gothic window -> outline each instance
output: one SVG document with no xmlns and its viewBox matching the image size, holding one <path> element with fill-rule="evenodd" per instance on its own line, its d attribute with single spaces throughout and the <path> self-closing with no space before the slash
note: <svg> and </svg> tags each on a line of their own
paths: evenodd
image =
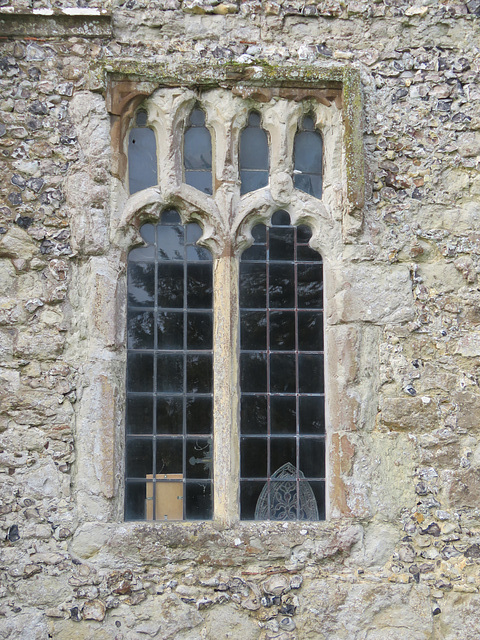
<svg viewBox="0 0 480 640">
<path fill-rule="evenodd" d="M 324 358 L 323 263 L 320 252 L 312 248 L 312 228 L 325 208 L 321 200 L 324 180 L 323 141 L 318 118 L 329 106 L 285 100 L 252 108 L 226 90 L 217 89 L 200 102 L 188 95 L 176 116 L 169 120 L 171 103 L 160 95 L 150 99 L 172 129 L 164 134 L 171 147 L 162 142 L 159 171 L 177 179 L 145 194 L 149 221 L 139 227 L 145 245 L 130 251 L 128 261 L 125 506 L 126 520 L 318 520 L 325 519 L 326 449 Z M 129 174 L 135 175 L 137 131 L 147 131 L 148 117 L 141 115 L 130 135 Z M 282 184 L 281 207 L 277 200 L 276 184 Z M 342 122 L 333 106 L 332 122 Z M 151 186 L 153 174 L 139 188 Z M 156 165 L 155 147 L 148 157 Z M 338 146 L 330 155 L 338 158 Z M 223 189 L 212 189 L 223 181 Z"/>
</svg>

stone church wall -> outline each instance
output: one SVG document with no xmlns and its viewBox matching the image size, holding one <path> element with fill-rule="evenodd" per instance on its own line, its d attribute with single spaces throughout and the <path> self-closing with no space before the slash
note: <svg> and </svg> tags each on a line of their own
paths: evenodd
<svg viewBox="0 0 480 640">
<path fill-rule="evenodd" d="M 360 0 L 286 1 L 129 0 L 112 4 L 98 0 L 19 1 L 0 0 L 0 529 L 0 639 L 55 640 L 231 639 L 236 640 L 477 640 L 480 623 L 480 287 L 480 2 L 476 0 Z M 329 409 L 330 513 L 325 523 L 194 522 L 153 524 L 122 521 L 122 466 L 125 359 L 125 252 L 138 240 L 133 226 L 123 225 L 128 197 L 121 151 L 126 129 L 121 123 L 123 94 L 115 94 L 115 81 L 131 82 L 132 96 L 148 96 L 163 82 L 193 91 L 199 69 L 238 78 L 247 87 L 259 72 L 297 88 L 308 84 L 316 73 L 355 73 L 360 82 L 359 100 L 351 103 L 362 131 L 359 148 L 343 150 L 346 165 L 354 152 L 362 194 L 350 216 L 342 166 L 332 187 L 332 252 L 321 246 L 329 269 L 326 285 Z"/>
</svg>

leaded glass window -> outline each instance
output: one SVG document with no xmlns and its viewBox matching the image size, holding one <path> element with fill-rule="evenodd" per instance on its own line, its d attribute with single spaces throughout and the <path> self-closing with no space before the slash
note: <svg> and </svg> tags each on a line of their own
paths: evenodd
<svg viewBox="0 0 480 640">
<path fill-rule="evenodd" d="M 154 131 L 147 127 L 148 115 L 146 111 L 142 109 L 137 111 L 135 125 L 130 131 L 128 149 L 129 185 L 130 194 L 131 194 L 158 184 L 157 171 L 157 159 L 156 140 Z"/>
<path fill-rule="evenodd" d="M 323 145 L 322 138 L 319 132 L 315 130 L 314 119 L 310 116 L 305 116 L 301 122 L 299 129 L 296 134 L 294 145 L 294 187 L 320 199 L 322 196 L 322 161 Z"/>
<path fill-rule="evenodd" d="M 321 256 L 309 247 L 310 229 L 305 226 L 291 227 L 288 213 L 279 211 L 274 214 L 271 227 L 257 225 L 253 230 L 254 244 L 242 254 L 240 269 L 240 382 L 241 388 L 240 501 L 241 519 L 316 520 L 324 518 L 325 450 L 323 313 L 323 276 Z"/>
<path fill-rule="evenodd" d="M 205 125 L 205 113 L 198 107 L 192 110 L 184 136 L 184 175 L 185 183 L 194 187 L 207 194 L 212 195 L 212 149 L 211 136 L 209 131 Z"/>
<path fill-rule="evenodd" d="M 162 211 L 160 222 L 144 224 L 140 230 L 146 245 L 131 250 L 128 260 L 128 294 L 126 416 L 125 512 L 126 520 L 206 520 L 214 517 L 223 520 L 319 520 L 325 518 L 325 421 L 322 257 L 310 247 L 310 226 L 292 224 L 287 211 L 271 213 L 276 191 L 268 189 L 270 172 L 277 175 L 293 164 L 293 183 L 284 180 L 282 196 L 295 221 L 302 216 L 315 219 L 315 202 L 305 212 L 300 190 L 320 199 L 322 194 L 322 136 L 315 126 L 322 109 L 315 107 L 297 125 L 298 103 L 292 103 L 290 114 L 263 104 L 249 113 L 247 125 L 240 132 L 211 106 L 231 98 L 222 93 L 220 102 L 208 98 L 191 109 L 183 130 L 166 130 L 167 151 L 159 164 L 164 176 L 175 175 L 177 179 L 143 195 L 150 216 L 175 202 L 185 219 L 200 218 L 206 222 L 205 241 L 215 255 L 197 244 L 202 232 L 196 223 L 183 224 L 176 210 Z M 130 135 L 129 152 L 130 193 L 158 182 L 155 137 L 145 110 L 140 108 Z M 270 155 L 269 140 L 261 119 L 268 114 L 268 123 L 286 127 L 275 143 L 283 152 Z M 242 252 L 252 213 L 266 222 L 253 226 L 253 245 Z M 213 189 L 214 168 L 217 181 L 226 180 L 228 189 Z M 238 175 L 231 165 L 236 144 L 239 152 Z M 185 184 L 213 197 L 204 199 L 185 188 Z M 218 137 L 213 155 L 211 131 Z M 163 104 L 160 94 L 148 99 Z M 213 461 L 218 473 L 213 486 Z M 246 199 L 238 197 L 259 190 Z M 232 196 L 226 208 L 225 194 Z"/>
<path fill-rule="evenodd" d="M 212 448 L 212 344 L 213 326 L 212 303 L 212 262 L 210 252 L 196 244 L 202 233 L 198 224 L 182 224 L 176 211 L 170 210 L 163 213 L 160 224 L 146 224 L 140 227 L 145 246 L 130 251 L 128 262 L 126 455 L 126 485 L 125 516 L 127 520 L 143 519 L 150 520 L 205 520 L 212 518 L 212 483 L 213 471 Z"/>
<path fill-rule="evenodd" d="M 268 185 L 269 175 L 269 155 L 268 140 L 266 132 L 261 127 L 261 118 L 259 113 L 255 112 L 251 112 L 248 119 L 248 126 L 241 131 L 239 161 L 240 167 L 241 195 L 262 188 Z"/>
</svg>

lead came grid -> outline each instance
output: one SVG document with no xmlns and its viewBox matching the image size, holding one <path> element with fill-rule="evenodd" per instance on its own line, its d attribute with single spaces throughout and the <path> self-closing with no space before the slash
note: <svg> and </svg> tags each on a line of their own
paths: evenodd
<svg viewBox="0 0 480 640">
<path fill-rule="evenodd" d="M 182 487 L 176 499 L 183 500 L 183 509 L 173 519 L 210 519 L 212 515 L 212 397 L 213 383 L 212 360 L 213 317 L 212 308 L 212 264 L 210 252 L 195 244 L 202 232 L 197 224 L 182 225 L 177 213 L 171 209 L 162 215 L 162 224 L 144 224 L 140 231 L 148 246 L 130 251 L 128 263 L 126 473 L 125 519 L 129 520 L 144 519 L 171 519 L 172 511 L 166 507 L 167 513 L 157 513 L 157 492 L 166 491 L 166 483 L 176 483 Z M 147 508 L 147 497 L 152 501 Z"/>
<path fill-rule="evenodd" d="M 288 213 L 281 211 L 274 214 L 270 229 L 260 224 L 253 229 L 254 244 L 243 253 L 240 267 L 241 373 L 241 519 L 324 519 L 325 487 L 324 354 L 323 341 L 323 268 L 321 256 L 307 245 L 312 234 L 307 226 L 291 227 Z"/>
</svg>

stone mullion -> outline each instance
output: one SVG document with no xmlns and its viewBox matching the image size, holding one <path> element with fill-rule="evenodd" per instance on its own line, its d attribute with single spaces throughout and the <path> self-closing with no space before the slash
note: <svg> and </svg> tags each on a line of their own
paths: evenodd
<svg viewBox="0 0 480 640">
<path fill-rule="evenodd" d="M 225 250 L 223 255 L 214 260 L 214 439 L 214 516 L 216 520 L 228 525 L 238 520 L 239 454 L 239 394 L 238 373 L 239 369 L 238 334 L 239 305 L 238 298 L 238 259 Z"/>
</svg>

